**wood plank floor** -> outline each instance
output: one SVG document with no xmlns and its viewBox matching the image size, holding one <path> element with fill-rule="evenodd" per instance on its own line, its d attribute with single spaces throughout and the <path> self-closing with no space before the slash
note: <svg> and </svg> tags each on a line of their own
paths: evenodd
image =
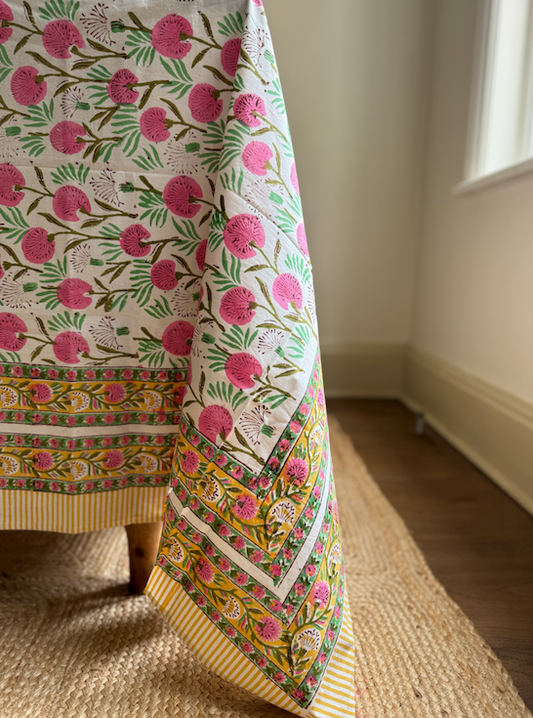
<svg viewBox="0 0 533 718">
<path fill-rule="evenodd" d="M 352 400 L 328 399 L 328 409 L 338 420 L 384 493 L 402 517 L 433 571 L 453 599 L 473 622 L 477 630 L 496 653 L 511 675 L 528 707 L 533 710 L 533 518 L 480 471 L 428 426 L 422 436 L 416 435 L 414 415 L 399 402 L 386 400 Z"/>
</svg>

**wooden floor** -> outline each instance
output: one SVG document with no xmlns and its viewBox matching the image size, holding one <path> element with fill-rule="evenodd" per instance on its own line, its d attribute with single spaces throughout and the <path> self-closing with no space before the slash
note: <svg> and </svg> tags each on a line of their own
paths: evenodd
<svg viewBox="0 0 533 718">
<path fill-rule="evenodd" d="M 436 576 L 451 596 L 473 622 L 477 630 L 496 653 L 511 675 L 528 707 L 533 710 L 533 518 L 480 471 L 431 429 L 426 427 L 422 436 L 416 435 L 414 415 L 399 402 L 384 400 L 351 400 L 329 399 L 328 410 L 338 419 L 384 493 L 402 517 Z"/>
</svg>

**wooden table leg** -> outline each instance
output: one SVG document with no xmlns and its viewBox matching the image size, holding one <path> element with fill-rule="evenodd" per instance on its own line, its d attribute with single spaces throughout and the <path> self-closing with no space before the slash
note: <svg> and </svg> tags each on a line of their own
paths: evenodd
<svg viewBox="0 0 533 718">
<path fill-rule="evenodd" d="M 130 524 L 125 527 L 127 533 L 129 549 L 130 571 L 130 590 L 134 593 L 141 594 L 145 587 L 156 560 L 161 534 L 163 522 L 154 522 L 156 523 L 136 524 Z"/>
</svg>

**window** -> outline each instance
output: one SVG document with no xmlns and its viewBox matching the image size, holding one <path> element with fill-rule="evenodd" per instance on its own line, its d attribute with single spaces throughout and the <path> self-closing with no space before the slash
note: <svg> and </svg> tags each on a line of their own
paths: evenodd
<svg viewBox="0 0 533 718">
<path fill-rule="evenodd" d="M 466 185 L 496 173 L 505 177 L 533 170 L 533 0 L 484 0 L 480 5 L 479 29 L 471 133 Z"/>
</svg>

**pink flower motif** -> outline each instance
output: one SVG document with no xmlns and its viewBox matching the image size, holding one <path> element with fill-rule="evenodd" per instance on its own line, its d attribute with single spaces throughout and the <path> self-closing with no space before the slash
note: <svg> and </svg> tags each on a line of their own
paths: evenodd
<svg viewBox="0 0 533 718">
<path fill-rule="evenodd" d="M 199 419 L 199 430 L 211 441 L 214 443 L 219 435 L 224 441 L 231 432 L 233 428 L 233 421 L 230 412 L 222 406 L 214 404 L 206 407 L 202 410 Z"/>
<path fill-rule="evenodd" d="M 107 91 L 111 101 L 117 104 L 134 104 L 138 98 L 139 92 L 132 87 L 140 81 L 135 74 L 128 68 L 121 68 L 113 74 L 106 86 Z"/>
<path fill-rule="evenodd" d="M 232 254 L 238 258 L 246 259 L 256 255 L 255 246 L 262 248 L 265 243 L 265 233 L 262 225 L 258 218 L 253 215 L 247 214 L 239 214 L 229 220 L 223 232 L 225 245 Z"/>
<path fill-rule="evenodd" d="M 19 169 L 8 163 L 2 163 L 0 166 L 0 205 L 7 206 L 16 206 L 21 202 L 26 194 L 19 189 L 26 184 L 25 178 Z"/>
<path fill-rule="evenodd" d="M 192 338 L 194 331 L 194 326 L 188 322 L 179 320 L 172 323 L 164 330 L 162 337 L 162 343 L 165 350 L 171 354 L 178 356 L 189 356 L 191 351 Z"/>
<path fill-rule="evenodd" d="M 281 569 L 279 565 L 275 564 L 274 564 L 269 567 L 269 572 L 275 577 L 279 577 L 281 574 Z"/>
<path fill-rule="evenodd" d="M 21 335 L 27 331 L 27 325 L 17 316 L 8 312 L 2 312 L 0 315 L 0 349 L 12 351 L 19 351 L 26 343 L 27 339 Z"/>
<path fill-rule="evenodd" d="M 318 485 L 316 486 L 315 486 L 313 490 L 313 494 L 314 498 L 318 499 L 320 497 L 321 493 L 320 487 Z"/>
<path fill-rule="evenodd" d="M 113 441 L 113 438 L 109 436 L 108 436 L 103 439 L 102 444 L 104 446 L 108 446 L 112 445 Z"/>
<path fill-rule="evenodd" d="M 188 103 L 193 119 L 198 122 L 205 123 L 216 121 L 221 115 L 223 108 L 223 102 L 220 98 L 220 91 L 208 83 L 202 83 L 193 87 L 189 95 Z"/>
<path fill-rule="evenodd" d="M 61 219 L 67 222 L 76 222 L 80 219 L 77 214 L 78 210 L 83 209 L 87 212 L 91 212 L 91 204 L 85 192 L 72 185 L 65 185 L 57 190 L 52 201 L 52 207 L 57 216 Z"/>
<path fill-rule="evenodd" d="M 340 610 L 339 606 L 336 606 L 334 612 L 334 617 L 338 620 L 340 617 Z"/>
<path fill-rule="evenodd" d="M 205 522 L 209 523 L 213 523 L 215 519 L 216 518 L 214 514 L 210 512 L 208 512 L 204 517 Z"/>
<path fill-rule="evenodd" d="M 215 462 L 218 466 L 222 468 L 226 465 L 228 461 L 227 457 L 223 454 L 218 454 L 215 460 Z"/>
<path fill-rule="evenodd" d="M 41 383 L 33 384 L 31 388 L 34 402 L 37 404 L 41 404 L 45 403 L 49 401 L 53 398 L 53 394 L 51 390 L 47 384 Z"/>
<path fill-rule="evenodd" d="M 300 192 L 296 166 L 294 162 L 291 167 L 290 176 L 290 180 L 293 187 L 297 193 L 300 196 Z"/>
<path fill-rule="evenodd" d="M 265 668 L 267 665 L 267 660 L 262 656 L 260 656 L 257 660 L 257 665 L 261 668 Z"/>
<path fill-rule="evenodd" d="M 252 592 L 256 598 L 260 600 L 264 597 L 265 593 L 264 587 L 257 585 L 253 588 Z"/>
<path fill-rule="evenodd" d="M 86 134 L 85 129 L 78 123 L 70 121 L 61 121 L 54 126 L 50 132 L 50 140 L 52 147 L 63 154 L 72 155 L 84 150 L 86 143 L 78 138 Z"/>
<path fill-rule="evenodd" d="M 36 413 L 32 415 L 32 421 L 35 423 L 39 423 L 43 421 L 43 415 L 39 413 Z"/>
<path fill-rule="evenodd" d="M 39 377 L 41 373 L 40 369 L 37 367 L 32 367 L 30 371 L 31 376 L 35 378 Z"/>
<path fill-rule="evenodd" d="M 196 572 L 200 579 L 205 583 L 212 583 L 214 577 L 214 573 L 213 569 L 211 565 L 208 561 L 204 559 L 200 559 L 196 566 Z"/>
<path fill-rule="evenodd" d="M 124 461 L 124 457 L 122 451 L 114 449 L 106 452 L 106 459 L 103 465 L 108 469 L 113 470 L 118 468 L 123 465 Z"/>
<path fill-rule="evenodd" d="M 310 577 L 314 576 L 316 573 L 316 566 L 312 564 L 310 564 L 306 567 L 305 571 L 306 575 Z"/>
<path fill-rule="evenodd" d="M 233 513 L 238 517 L 245 521 L 252 520 L 257 515 L 259 508 L 257 501 L 252 495 L 241 494 L 237 500 L 233 507 Z"/>
<path fill-rule="evenodd" d="M 253 650 L 253 646 L 250 643 L 246 642 L 242 645 L 242 649 L 244 653 L 252 653 L 254 649 Z"/>
<path fill-rule="evenodd" d="M 205 552 L 208 557 L 213 557 L 215 553 L 215 549 L 214 549 L 213 545 L 210 544 L 205 547 Z"/>
<path fill-rule="evenodd" d="M 59 420 L 58 416 L 54 414 L 54 415 L 49 416 L 49 423 L 53 425 L 55 425 L 57 424 Z"/>
<path fill-rule="evenodd" d="M 297 236 L 297 241 L 300 248 L 304 255 L 309 256 L 306 233 L 304 224 L 300 223 L 297 228 L 296 232 Z"/>
<path fill-rule="evenodd" d="M 231 471 L 232 475 L 236 480 L 240 480 L 242 478 L 243 474 L 243 467 L 237 465 L 233 467 Z"/>
<path fill-rule="evenodd" d="M 129 226 L 120 233 L 120 245 L 126 254 L 137 258 L 146 256 L 150 253 L 151 249 L 150 245 L 144 244 L 143 240 L 150 238 L 151 233 L 140 224 L 134 224 Z"/>
<path fill-rule="evenodd" d="M 122 377 L 123 379 L 128 380 L 132 378 L 133 377 L 133 373 L 131 369 L 124 369 L 122 373 Z M 87 379 L 88 378 L 94 378 L 94 376 L 90 377 L 88 376 L 89 372 L 86 372 Z"/>
<path fill-rule="evenodd" d="M 143 136 L 150 141 L 157 143 L 167 140 L 170 136 L 169 127 L 173 125 L 166 119 L 166 112 L 163 108 L 157 107 L 152 107 L 142 113 L 140 120 L 140 128 Z"/>
<path fill-rule="evenodd" d="M 249 577 L 246 573 L 240 572 L 238 572 L 235 577 L 235 581 L 238 585 L 242 586 L 246 584 L 248 581 Z"/>
<path fill-rule="evenodd" d="M 85 48 L 85 43 L 79 31 L 74 24 L 66 20 L 55 20 L 47 24 L 44 29 L 42 37 L 44 47 L 51 57 L 65 59 L 72 57 L 69 49 L 73 44 L 79 48 Z"/>
<path fill-rule="evenodd" d="M 128 484 L 128 477 L 122 477 L 119 483 L 122 488 Z"/>
<path fill-rule="evenodd" d="M 274 643 L 280 638 L 282 629 L 280 622 L 270 616 L 263 616 L 259 621 L 259 625 L 256 629 L 256 632 L 263 642 Z"/>
<path fill-rule="evenodd" d="M 87 292 L 91 292 L 92 288 L 90 284 L 81 279 L 75 278 L 67 278 L 61 282 L 57 290 L 57 296 L 60 302 L 66 307 L 74 309 L 83 309 L 89 306 L 93 298 L 84 296 Z"/>
<path fill-rule="evenodd" d="M 283 309 L 288 310 L 290 305 L 295 305 L 298 310 L 302 305 L 303 295 L 301 286 L 297 278 L 293 275 L 289 273 L 284 273 L 277 276 L 273 284 L 273 294 L 274 298 Z"/>
<path fill-rule="evenodd" d="M 315 586 L 312 593 L 312 603 L 316 603 L 321 606 L 325 606 L 328 602 L 330 595 L 330 588 L 327 582 L 323 581 L 319 581 Z"/>
<path fill-rule="evenodd" d="M 4 435 L 0 435 L 0 445 L 4 445 L 6 442 L 6 436 Z M 5 413 L 4 415 L 4 420 L 5 418 Z M 3 411 L 2 413 L 4 413 Z"/>
<path fill-rule="evenodd" d="M 114 370 L 110 369 L 106 369 L 108 370 L 105 370 L 104 375 L 105 379 L 109 380 L 113 379 L 115 375 Z"/>
<path fill-rule="evenodd" d="M 236 636 L 236 632 L 234 628 L 230 626 L 226 629 L 226 633 L 228 637 L 233 638 Z"/>
<path fill-rule="evenodd" d="M 199 244 L 196 250 L 195 254 L 195 258 L 200 271 L 203 272 L 204 270 L 205 262 L 207 247 L 208 240 L 204 238 Z"/>
<path fill-rule="evenodd" d="M 250 93 L 239 95 L 235 101 L 233 111 L 236 118 L 241 122 L 249 127 L 257 127 L 262 123 L 258 116 L 265 116 L 266 109 L 262 98 L 255 94 Z"/>
<path fill-rule="evenodd" d="M 168 291 L 174 289 L 178 286 L 178 281 L 176 277 L 176 266 L 174 261 L 169 259 L 156 262 L 151 269 L 151 279 L 154 286 L 163 291 Z"/>
<path fill-rule="evenodd" d="M 290 446 L 290 442 L 286 439 L 282 439 L 279 443 L 278 445 L 280 451 L 285 452 L 289 450 Z"/>
<path fill-rule="evenodd" d="M 273 157 L 273 153 L 269 146 L 263 142 L 251 141 L 245 148 L 242 154 L 243 163 L 248 170 L 254 174 L 259 176 L 263 176 L 267 174 L 267 170 L 271 168 L 270 161 Z"/>
<path fill-rule="evenodd" d="M 43 451 L 39 451 L 34 454 L 33 459 L 33 464 L 36 470 L 41 471 L 49 471 L 52 467 L 54 463 L 52 456 L 49 452 Z"/>
<path fill-rule="evenodd" d="M 254 4 L 258 7 L 262 7 L 263 5 L 262 0 L 252 0 Z"/>
<path fill-rule="evenodd" d="M 269 466 L 272 470 L 276 470 L 279 466 L 279 459 L 276 457 L 271 457 L 269 460 L 268 464 Z"/>
<path fill-rule="evenodd" d="M 317 683 L 317 681 L 315 677 L 311 675 L 311 676 L 308 677 L 306 682 L 310 687 L 314 687 Z"/>
<path fill-rule="evenodd" d="M 33 485 L 35 489 L 42 489 L 44 486 L 44 482 L 43 482 L 40 480 L 36 480 Z"/>
<path fill-rule="evenodd" d="M 326 659 L 326 655 L 323 651 L 319 653 L 317 657 L 317 660 L 320 665 L 322 665 L 325 663 Z"/>
<path fill-rule="evenodd" d="M 244 549 L 246 545 L 246 544 L 245 540 L 240 536 L 236 536 L 233 543 L 235 549 L 239 550 L 239 551 Z"/>
<path fill-rule="evenodd" d="M 253 293 L 246 287 L 239 286 L 229 289 L 222 297 L 220 308 L 220 314 L 224 321 L 230 324 L 240 326 L 247 324 L 252 320 L 256 313 L 254 310 L 256 306 L 255 297 Z"/>
<path fill-rule="evenodd" d="M 193 179 L 185 175 L 181 175 L 171 179 L 164 188 L 163 193 L 163 199 L 165 204 L 172 213 L 185 218 L 193 218 L 199 211 L 202 205 L 196 201 L 203 198 L 203 193 L 199 184 Z"/>
<path fill-rule="evenodd" d="M 94 488 L 94 483 L 91 481 L 90 481 L 86 483 L 84 488 L 85 488 L 86 491 L 92 491 Z"/>
<path fill-rule="evenodd" d="M 0 0 L 0 21 L 13 21 L 13 14 L 11 8 L 2 0 Z M 13 31 L 13 28 L 6 25 L 4 27 L 4 23 L 0 22 L 0 44 L 3 44 L 10 38 Z"/>
<path fill-rule="evenodd" d="M 203 595 L 199 595 L 196 600 L 196 604 L 201 607 L 205 606 L 206 604 L 206 600 L 204 596 Z"/>
<path fill-rule="evenodd" d="M 110 403 L 117 403 L 122 402 L 125 398 L 127 393 L 125 388 L 122 384 L 118 383 L 114 383 L 106 386 L 106 400 Z"/>
<path fill-rule="evenodd" d="M 36 68 L 32 66 L 23 66 L 16 69 L 12 76 L 10 85 L 13 96 L 16 102 L 24 106 L 28 106 L 40 103 L 45 97 L 47 93 L 47 83 Z"/>
<path fill-rule="evenodd" d="M 315 551 L 317 555 L 322 555 L 324 550 L 324 548 L 323 544 L 319 541 L 318 541 L 315 547 Z"/>
<path fill-rule="evenodd" d="M 310 507 L 306 509 L 305 513 L 305 517 L 310 520 L 311 519 L 312 519 L 314 515 L 314 511 L 313 508 Z"/>
<path fill-rule="evenodd" d="M 327 640 L 331 642 L 334 639 L 335 635 L 333 630 L 329 629 L 326 633 L 326 636 Z"/>
<path fill-rule="evenodd" d="M 80 362 L 78 353 L 89 354 L 89 346 L 84 337 L 77 333 L 68 331 L 60 334 L 54 340 L 53 350 L 56 357 L 60 362 L 68 364 L 76 364 Z"/>
<path fill-rule="evenodd" d="M 218 623 L 221 619 L 222 618 L 220 613 L 219 612 L 215 610 L 211 615 L 211 620 L 212 618 L 213 622 Z"/>
<path fill-rule="evenodd" d="M 55 251 L 55 241 L 48 240 L 48 232 L 44 228 L 38 227 L 33 227 L 24 234 L 21 244 L 22 251 L 26 259 L 32 263 L 41 264 L 51 260 Z"/>
<path fill-rule="evenodd" d="M 284 683 L 285 681 L 285 675 L 280 671 L 279 671 L 274 674 L 273 679 L 276 683 Z"/>
<path fill-rule="evenodd" d="M 224 70 L 230 77 L 234 77 L 236 73 L 241 47 L 242 40 L 239 38 L 232 38 L 225 43 L 221 51 L 221 63 Z"/>
<path fill-rule="evenodd" d="M 322 389 L 320 387 L 317 392 L 317 401 L 320 406 L 323 407 L 325 402 L 324 393 Z"/>
<path fill-rule="evenodd" d="M 183 454 L 181 458 L 181 466 L 184 472 L 189 475 L 193 475 L 197 472 L 199 464 L 199 460 L 198 456 L 195 451 L 190 450 L 186 450 Z"/>
<path fill-rule="evenodd" d="M 192 48 L 191 43 L 184 41 L 188 38 L 193 36 L 193 30 L 188 20 L 183 17 L 176 14 L 169 14 L 160 19 L 155 25 L 152 31 L 151 38 L 151 44 L 159 53 L 165 57 L 177 59 L 183 59 Z"/>
<path fill-rule="evenodd" d="M 58 374 L 57 370 L 53 369 L 49 369 L 47 373 L 49 378 L 53 380 L 58 378 L 59 374 Z"/>
<path fill-rule="evenodd" d="M 264 558 L 264 555 L 262 551 L 258 550 L 254 550 L 251 555 L 250 558 L 252 562 L 257 564 L 262 562 Z"/>
<path fill-rule="evenodd" d="M 252 355 L 245 352 L 232 354 L 228 358 L 225 365 L 225 372 L 227 377 L 232 384 L 238 388 L 245 389 L 252 389 L 255 385 L 255 377 L 261 378 L 262 372 L 262 367 L 259 361 Z"/>
<path fill-rule="evenodd" d="M 283 557 L 287 560 L 291 560 L 293 557 L 293 553 L 292 549 L 288 548 L 284 548 L 283 551 Z"/>
<path fill-rule="evenodd" d="M 115 416 L 111 414 L 107 414 L 104 418 L 104 422 L 107 424 L 110 424 L 114 422 L 115 420 Z"/>
<path fill-rule="evenodd" d="M 301 430 L 301 426 L 299 422 L 294 421 L 290 423 L 290 431 L 295 434 L 298 434 Z"/>
<path fill-rule="evenodd" d="M 230 564 L 228 560 L 224 558 L 220 558 L 219 561 L 219 567 L 222 571 L 227 572 L 230 568 Z"/>
</svg>

